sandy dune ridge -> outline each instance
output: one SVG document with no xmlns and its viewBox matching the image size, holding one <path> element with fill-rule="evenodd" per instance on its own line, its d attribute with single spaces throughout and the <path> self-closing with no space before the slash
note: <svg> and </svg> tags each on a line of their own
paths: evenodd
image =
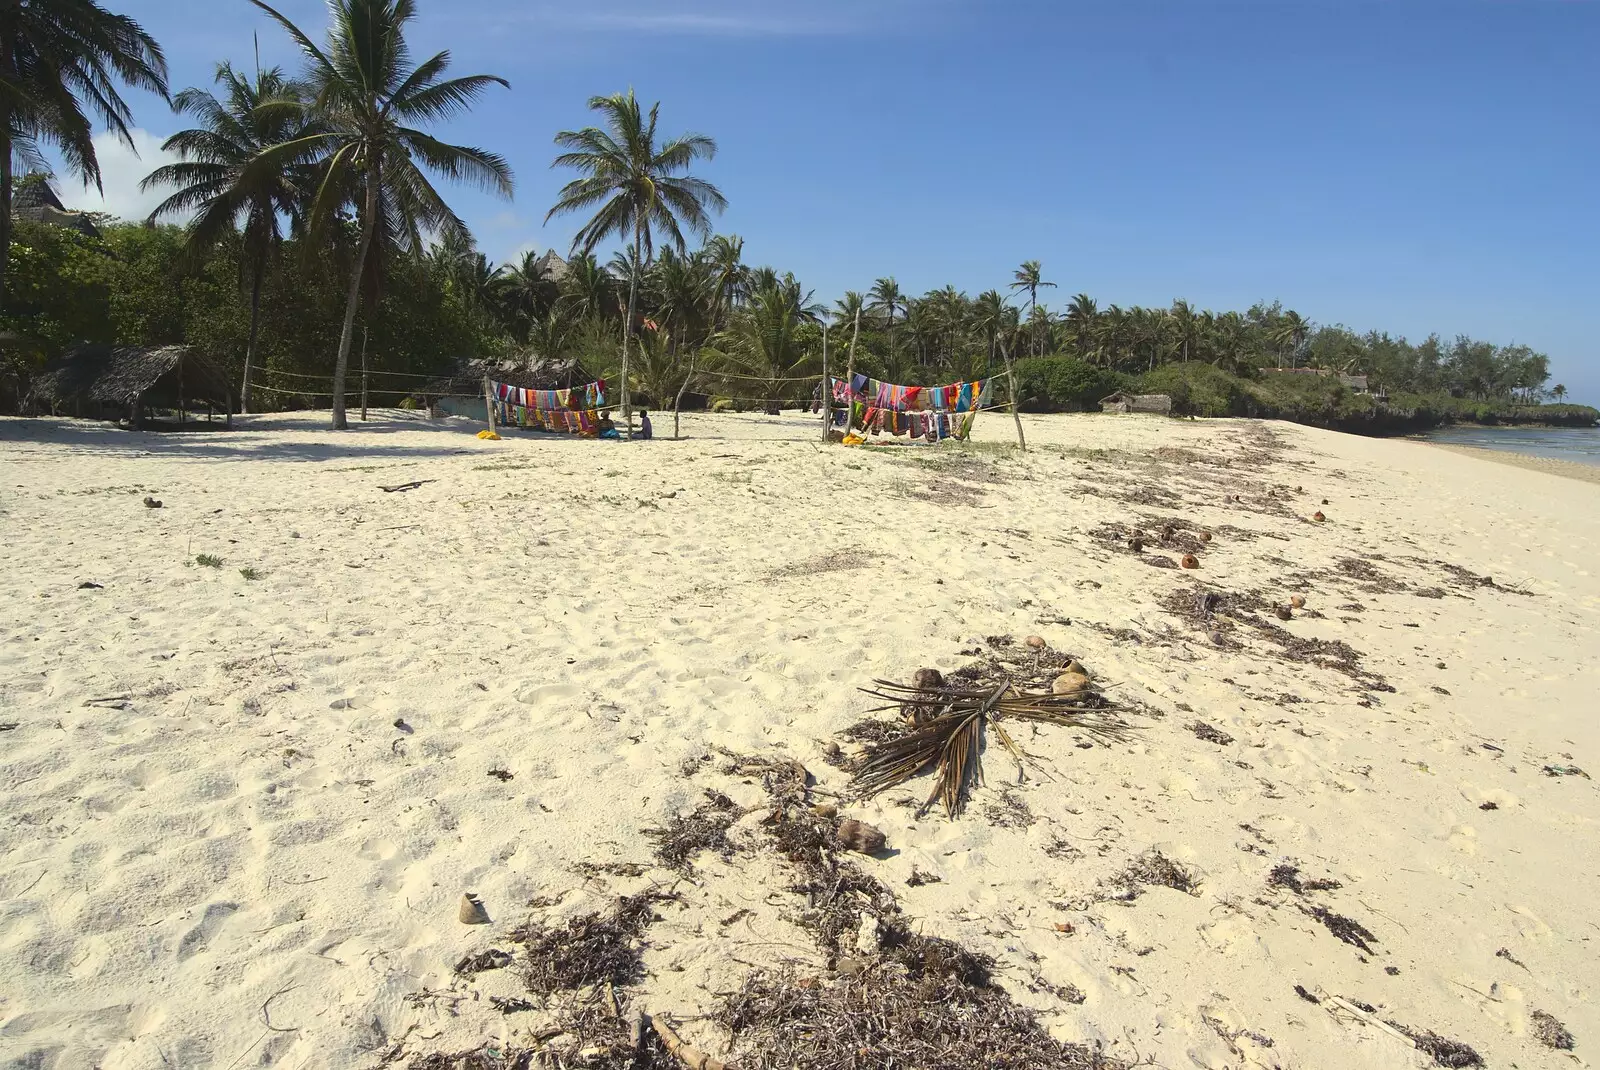
<svg viewBox="0 0 1600 1070">
<path fill-rule="evenodd" d="M 1131 743 L 1088 747 L 1064 729 L 1028 733 L 1029 782 L 994 753 L 968 817 L 914 816 L 925 781 L 843 810 L 883 828 L 893 852 L 864 862 L 922 929 L 996 957 L 1000 982 L 1059 1036 L 1165 1066 L 1390 1067 L 1432 1064 L 1391 1032 L 1299 997 L 1294 986 L 1374 1007 L 1372 1017 L 1467 1042 L 1494 1068 L 1588 1065 L 1600 1036 L 1600 785 L 1577 770 L 1600 773 L 1600 487 L 1409 442 L 1360 439 L 1287 425 L 1129 417 L 1025 417 L 1031 453 L 1008 451 L 1009 419 L 981 420 L 976 447 L 873 451 L 824 448 L 800 416 L 687 416 L 685 441 L 628 445 L 547 438 L 477 441 L 469 424 L 392 417 L 336 436 L 311 415 L 247 418 L 234 434 L 140 435 L 58 420 L 0 420 L 0 1065 L 23 1067 L 343 1067 L 528 1038 L 541 1013 L 499 1014 L 488 999 L 520 991 L 514 969 L 455 979 L 451 968 L 531 915 L 556 922 L 673 878 L 645 835 L 717 790 L 755 812 L 734 827 L 735 855 L 702 858 L 649 932 L 642 1003 L 678 1015 L 690 1040 L 721 1053 L 730 1039 L 700 1020 L 757 965 L 826 972 L 758 829 L 761 786 L 724 772 L 716 749 L 799 758 L 828 792 L 847 786 L 823 748 L 870 705 L 858 687 L 966 662 L 988 637 L 1041 634 L 1136 709 Z M 1116 877 L 1154 850 L 1194 875 L 1194 894 L 1158 886 L 1120 899 Z M 1196 616 L 1207 590 L 1248 602 L 1283 635 L 1228 616 Z M 1534 1010 L 1554 1015 L 1578 1037 L 1571 1054 L 1542 1047 L 1529 1033 Z M 1198 571 L 1157 566 L 1206 529 Z M 464 890 L 480 895 L 492 924 L 460 925 L 456 904 Z M 1269 876 L 1282 865 L 1337 887 L 1299 891 Z M 1367 950 L 1337 937 L 1328 916 L 1359 924 Z M 1288 622 L 1265 615 L 1296 592 L 1307 602 Z M 1124 545 L 1130 524 L 1152 541 L 1141 556 Z"/>
</svg>

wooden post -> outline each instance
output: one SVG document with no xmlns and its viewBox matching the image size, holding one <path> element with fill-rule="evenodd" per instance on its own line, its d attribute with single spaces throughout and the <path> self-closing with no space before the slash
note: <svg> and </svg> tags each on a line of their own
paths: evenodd
<svg viewBox="0 0 1600 1070">
<path fill-rule="evenodd" d="M 368 329 L 364 326 L 363 331 L 362 366 L 361 409 L 361 418 L 364 423 L 368 418 L 368 365 L 367 361 L 368 341 Z"/>
<path fill-rule="evenodd" d="M 1002 353 L 1005 364 L 1011 400 L 1011 408 L 1016 428 L 1020 451 L 1026 452 L 1027 448 L 1018 410 L 1018 392 L 1013 362 L 1007 346 L 1002 342 Z"/>
<path fill-rule="evenodd" d="M 676 442 L 679 438 L 680 416 L 682 399 L 693 377 L 698 354 L 698 350 L 691 350 L 689 369 L 681 385 L 674 402 L 674 427 L 673 438 Z"/>
<path fill-rule="evenodd" d="M 177 368 L 177 395 L 179 414 L 179 427 L 183 427 L 185 423 L 185 414 L 183 380 L 183 371 L 184 359 L 180 356 Z"/>
<path fill-rule="evenodd" d="M 853 384 L 856 348 L 859 336 L 860 318 L 860 309 L 858 308 L 855 315 L 851 342 L 847 357 L 847 364 L 845 380 L 847 387 L 848 409 L 844 433 L 847 437 L 852 430 L 854 407 L 854 388 Z"/>
<path fill-rule="evenodd" d="M 822 421 L 823 426 L 822 435 L 822 442 L 827 443 L 831 426 L 831 383 L 829 374 L 828 355 L 828 325 L 824 322 L 823 331 L 821 401 Z"/>
<path fill-rule="evenodd" d="M 483 378 L 483 389 L 486 406 L 486 417 L 490 432 L 496 432 L 495 413 L 489 377 L 485 374 Z"/>
</svg>

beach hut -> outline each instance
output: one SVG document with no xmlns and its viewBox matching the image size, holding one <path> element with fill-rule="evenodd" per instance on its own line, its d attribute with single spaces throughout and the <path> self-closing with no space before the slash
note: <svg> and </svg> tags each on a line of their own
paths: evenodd
<svg viewBox="0 0 1600 1070">
<path fill-rule="evenodd" d="M 176 413 L 177 427 L 186 424 L 190 409 L 204 405 L 209 415 L 220 409 L 230 427 L 234 398 L 226 376 L 216 364 L 188 346 L 134 347 L 80 345 L 69 350 L 35 379 L 30 392 L 31 407 L 36 411 L 96 418 L 125 418 L 135 430 L 144 427 L 147 417 L 159 409 Z"/>
<path fill-rule="evenodd" d="M 523 361 L 498 363 L 473 362 L 465 365 L 455 374 L 430 382 L 412 392 L 411 396 L 434 417 L 461 416 L 480 422 L 487 422 L 483 382 L 485 376 L 495 381 L 526 389 L 566 389 L 595 382 L 595 378 L 576 359 L 531 357 Z"/>
<path fill-rule="evenodd" d="M 1102 411 L 1113 413 L 1152 413 L 1170 415 L 1172 411 L 1172 400 L 1170 395 L 1163 394 L 1137 395 L 1120 391 L 1100 400 Z"/>
<path fill-rule="evenodd" d="M 17 184 L 12 197 L 12 216 L 19 221 L 59 226 L 74 230 L 88 237 L 99 238 L 101 233 L 88 213 L 68 211 L 42 176 L 29 176 Z"/>
</svg>

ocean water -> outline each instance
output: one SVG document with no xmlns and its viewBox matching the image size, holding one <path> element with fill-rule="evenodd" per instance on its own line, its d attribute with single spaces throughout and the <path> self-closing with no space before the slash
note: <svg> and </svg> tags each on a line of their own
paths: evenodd
<svg viewBox="0 0 1600 1070">
<path fill-rule="evenodd" d="M 1566 429 L 1453 427 L 1422 435 L 1425 440 L 1441 443 L 1515 452 L 1540 457 L 1600 466 L 1600 428 Z"/>
</svg>

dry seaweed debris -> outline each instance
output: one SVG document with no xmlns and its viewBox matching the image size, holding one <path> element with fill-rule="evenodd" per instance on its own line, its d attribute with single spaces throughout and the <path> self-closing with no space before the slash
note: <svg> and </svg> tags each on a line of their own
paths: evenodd
<svg viewBox="0 0 1600 1070">
<path fill-rule="evenodd" d="M 1575 1048 L 1575 1037 L 1559 1020 L 1545 1011 L 1536 1009 L 1530 1013 L 1530 1032 L 1538 1042 L 1551 1049 L 1569 1051 Z"/>
<path fill-rule="evenodd" d="M 1308 638 L 1293 634 L 1274 621 L 1268 621 L 1260 614 L 1274 609 L 1274 604 L 1257 593 L 1242 594 L 1200 587 L 1179 589 L 1168 594 L 1161 603 L 1167 611 L 1195 628 L 1222 639 L 1221 645 L 1230 645 L 1229 633 L 1244 625 L 1275 646 L 1275 656 L 1284 661 L 1313 664 L 1339 672 L 1356 680 L 1369 689 L 1380 691 L 1393 691 L 1382 676 L 1367 670 L 1361 666 L 1362 653 L 1343 642 Z"/>
<path fill-rule="evenodd" d="M 1375 934 L 1353 919 L 1340 915 L 1320 906 L 1310 908 L 1299 906 L 1301 911 L 1319 922 L 1341 941 L 1356 947 L 1368 954 L 1374 954 L 1370 944 L 1379 942 Z"/>
<path fill-rule="evenodd" d="M 728 828 L 745 812 L 727 796 L 713 790 L 706 790 L 706 801 L 689 814 L 676 816 L 665 828 L 644 830 L 646 835 L 656 842 L 656 855 L 662 863 L 682 873 L 688 873 L 695 858 L 705 851 L 713 851 L 726 859 L 734 854 L 734 847 L 727 837 Z"/>
<path fill-rule="evenodd" d="M 914 1067 L 924 1070 L 970 1070 L 979 1066 L 1017 1070 L 1113 1070 L 1127 1066 L 1083 1045 L 1064 1044 L 1051 1037 L 1034 1015 L 988 981 L 988 963 L 944 941 L 915 937 L 855 975 L 827 982 L 790 973 L 753 972 L 723 1008 L 718 1020 L 733 1035 L 741 1069 L 823 1070 Z"/>
<path fill-rule="evenodd" d="M 1310 892 L 1336 890 L 1342 887 L 1342 882 L 1329 878 L 1302 878 L 1299 868 L 1291 863 L 1283 863 L 1274 867 L 1268 875 L 1268 886 L 1276 888 L 1286 888 L 1298 895 L 1305 895 Z"/>
<path fill-rule="evenodd" d="M 1481 1055 L 1465 1043 L 1445 1037 L 1431 1031 L 1413 1029 L 1391 1020 L 1386 1023 L 1402 1033 L 1415 1044 L 1418 1049 L 1432 1057 L 1436 1066 L 1448 1068 L 1465 1068 L 1482 1067 L 1487 1065 Z"/>
<path fill-rule="evenodd" d="M 990 727 L 1020 766 L 1023 757 L 1003 725 L 1006 718 L 1076 728 L 1107 742 L 1125 739 L 1131 728 L 1094 686 L 1067 695 L 1035 694 L 1018 690 L 1007 677 L 994 686 L 973 687 L 954 684 L 936 688 L 904 685 L 878 679 L 866 693 L 889 703 L 874 713 L 911 704 L 937 709 L 938 713 L 904 736 L 869 746 L 852 782 L 861 797 L 868 798 L 908 781 L 929 767 L 938 770 L 933 789 L 918 813 L 924 813 L 939 801 L 952 820 L 962 813 L 974 787 L 983 782 L 982 755 L 985 732 Z"/>
<path fill-rule="evenodd" d="M 619 898 L 610 911 L 590 913 L 573 919 L 556 929 L 534 920 L 510 932 L 509 939 L 523 946 L 528 956 L 523 976 L 530 993 L 546 997 L 558 991 L 572 991 L 609 982 L 614 985 L 627 984 L 641 977 L 642 934 L 655 917 L 654 904 L 676 900 L 676 896 L 656 891 Z"/>
<path fill-rule="evenodd" d="M 1199 739 L 1222 746 L 1231 745 L 1234 741 L 1234 737 L 1206 722 L 1197 720 L 1186 726 Z"/>
<path fill-rule="evenodd" d="M 763 827 L 798 874 L 792 890 L 807 900 L 797 922 L 811 934 L 836 971 L 823 978 L 789 971 L 754 971 L 725 1002 L 716 1018 L 732 1037 L 736 1064 L 743 1070 L 819 1070 L 917 1067 L 923 1070 L 965 1070 L 972 1067 L 1001 1067 L 1022 1070 L 1120 1069 L 1126 1066 L 1092 1048 L 1061 1044 L 992 980 L 993 961 L 949 941 L 912 932 L 892 891 L 849 860 L 838 857 L 831 812 L 811 805 L 805 770 L 790 760 L 743 759 L 737 763 L 742 772 L 761 776 L 773 803 Z M 865 916 L 875 921 L 877 954 L 861 954 L 857 940 Z"/>
<path fill-rule="evenodd" d="M 1128 903 L 1142 895 L 1146 887 L 1154 886 L 1168 887 L 1192 896 L 1199 894 L 1200 881 L 1192 871 L 1167 857 L 1157 849 L 1151 849 L 1131 862 L 1108 882 L 1116 892 L 1108 898 Z"/>
</svg>

